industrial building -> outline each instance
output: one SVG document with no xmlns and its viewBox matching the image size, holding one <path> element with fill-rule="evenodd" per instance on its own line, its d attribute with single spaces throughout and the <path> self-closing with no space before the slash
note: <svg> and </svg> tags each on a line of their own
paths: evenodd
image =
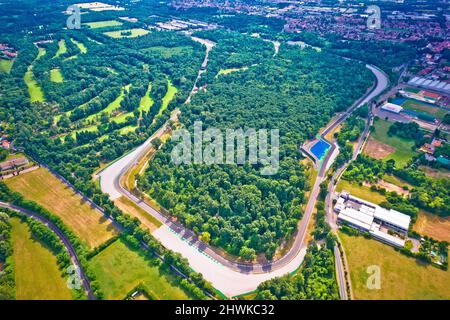
<svg viewBox="0 0 450 320">
<path fill-rule="evenodd" d="M 338 223 L 347 225 L 363 232 L 368 232 L 371 236 L 380 241 L 398 247 L 404 247 L 406 238 L 411 221 L 411 217 L 392 209 L 389 210 L 351 195 L 344 190 L 340 195 L 334 208 L 335 212 L 338 213 Z"/>
</svg>

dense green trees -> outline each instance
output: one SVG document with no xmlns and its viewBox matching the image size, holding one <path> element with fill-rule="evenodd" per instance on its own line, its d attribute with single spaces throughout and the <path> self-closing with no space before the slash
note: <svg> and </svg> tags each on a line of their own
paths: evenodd
<svg viewBox="0 0 450 320">
<path fill-rule="evenodd" d="M 260 39 L 219 31 L 199 33 L 199 35 L 217 40 L 205 78 L 208 84 L 206 93 L 201 92 L 194 97 L 191 104 L 182 107 L 181 121 L 191 131 L 194 121 L 202 121 L 204 128 L 256 128 L 280 129 L 280 170 L 274 176 L 260 176 L 259 166 L 207 165 L 174 165 L 169 155 L 175 143 L 168 143 L 155 157 L 145 176 L 138 181 L 141 190 L 145 190 L 184 224 L 199 235 L 206 230 L 211 236 L 211 244 L 222 248 L 249 261 L 261 252 L 270 260 L 283 239 L 288 239 L 295 229 L 298 220 L 302 215 L 300 207 L 304 202 L 304 191 L 308 187 L 300 160 L 298 145 L 315 134 L 329 119 L 334 112 L 344 110 L 369 87 L 371 78 L 363 66 L 310 50 L 301 50 L 290 47 L 283 47 L 277 56 L 273 57 L 273 45 Z M 240 67 L 249 66 L 246 70 L 218 76 L 219 69 Z M 349 78 L 345 85 L 336 83 L 337 78 Z"/>
<path fill-rule="evenodd" d="M 390 192 L 386 193 L 387 202 L 382 204 L 383 206 L 395 209 L 411 216 L 415 219 L 419 208 L 444 216 L 448 216 L 450 212 L 450 183 L 449 179 L 434 179 L 428 177 L 414 165 L 401 169 L 395 169 L 395 161 L 392 160 L 385 162 L 368 157 L 369 156 L 359 155 L 357 160 L 351 163 L 343 176 L 344 179 L 359 183 L 366 181 L 374 184 L 386 174 L 392 174 L 415 186 L 410 191 L 409 197 L 405 198 L 395 193 Z"/>
<path fill-rule="evenodd" d="M 9 218 L 8 214 L 3 211 L 0 211 L 0 300 L 13 300 L 15 297 L 15 287 L 14 268 L 12 258 L 13 249 L 12 245 L 11 234 L 11 227 L 9 223 Z"/>
</svg>

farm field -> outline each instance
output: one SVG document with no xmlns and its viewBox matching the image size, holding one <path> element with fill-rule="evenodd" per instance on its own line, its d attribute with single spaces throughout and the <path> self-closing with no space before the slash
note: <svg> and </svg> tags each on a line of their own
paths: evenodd
<svg viewBox="0 0 450 320">
<path fill-rule="evenodd" d="M 67 50 L 66 44 L 64 39 L 63 39 L 58 42 L 59 47 L 58 50 L 55 55 L 54 58 L 56 58 L 63 54 L 64 54 L 68 51 Z"/>
<path fill-rule="evenodd" d="M 122 299 L 134 288 L 139 284 L 143 284 L 152 298 L 160 300 L 172 300 L 189 299 L 186 293 L 176 286 L 173 279 L 161 273 L 158 267 L 152 265 L 142 256 L 138 253 L 128 248 L 121 240 L 117 240 L 90 260 L 92 269 L 96 276 L 102 290 L 105 294 L 107 299 L 118 300 Z"/>
<path fill-rule="evenodd" d="M 11 60 L 0 59 L 0 72 L 9 73 L 11 70 L 14 62 L 15 61 Z"/>
<path fill-rule="evenodd" d="M 27 224 L 22 222 L 17 218 L 11 218 L 12 231 L 13 254 L 16 288 L 16 300 L 41 300 L 45 299 L 58 300 L 68 300 L 72 299 L 72 295 L 71 291 L 67 286 L 66 281 L 62 276 L 62 272 L 58 269 L 56 257 L 40 242 L 34 239 Z"/>
<path fill-rule="evenodd" d="M 58 83 L 62 83 L 64 80 L 62 75 L 61 70 L 56 68 L 57 69 L 52 69 L 50 73 L 50 78 L 52 82 Z"/>
<path fill-rule="evenodd" d="M 348 261 L 353 292 L 356 300 L 385 300 L 400 299 L 411 300 L 415 299 L 419 300 L 434 299 L 450 299 L 450 291 L 449 287 L 450 271 L 444 271 L 430 265 L 422 263 L 414 259 L 404 255 L 389 246 L 372 239 L 366 239 L 362 237 L 349 236 L 343 233 L 339 233 L 346 255 Z M 369 275 L 366 268 L 373 265 L 379 266 L 381 270 L 381 289 L 377 290 L 371 290 L 367 288 L 367 282 Z"/>
<path fill-rule="evenodd" d="M 6 182 L 11 189 L 20 193 L 27 199 L 34 201 L 62 219 L 65 224 L 79 236 L 81 240 L 85 241 L 91 249 L 98 246 L 115 235 L 117 231 L 108 220 L 101 215 L 98 211 L 94 210 L 91 206 L 54 176 L 46 169 L 41 168 L 40 169 L 8 179 Z"/>
<path fill-rule="evenodd" d="M 387 200 L 384 196 L 377 192 L 371 191 L 369 187 L 351 183 L 345 180 L 341 179 L 336 188 L 336 192 L 340 192 L 344 190 L 350 193 L 351 195 L 376 204 L 379 204 Z"/>
<path fill-rule="evenodd" d="M 388 136 L 387 132 L 392 123 L 385 120 L 380 119 L 374 123 L 375 131 L 371 133 L 371 137 L 378 142 L 390 146 L 394 152 L 387 151 L 388 155 L 384 157 L 385 161 L 392 159 L 396 161 L 396 166 L 401 167 L 405 166 L 410 159 L 417 153 L 411 149 L 414 147 L 414 141 L 398 137 L 399 136 Z M 370 145 L 370 142 L 365 149 L 365 154 Z"/>
<path fill-rule="evenodd" d="M 146 35 L 151 32 L 148 30 L 143 29 L 139 28 L 136 28 L 134 29 L 123 30 L 106 32 L 104 34 L 112 38 L 118 39 L 119 38 L 132 38 Z M 131 35 L 123 35 L 125 34 L 122 34 L 127 32 L 131 32 Z"/>
<path fill-rule="evenodd" d="M 426 212 L 422 210 L 419 213 L 418 218 L 412 229 L 422 235 L 426 235 L 433 238 L 437 240 L 450 242 L 450 217 L 441 217 L 437 215 Z"/>
<path fill-rule="evenodd" d="M 115 20 L 109 20 L 105 21 L 101 21 L 95 22 L 83 23 L 83 25 L 85 25 L 92 29 L 103 28 L 108 27 L 112 27 L 119 26 L 123 25 L 123 23 Z"/>
</svg>

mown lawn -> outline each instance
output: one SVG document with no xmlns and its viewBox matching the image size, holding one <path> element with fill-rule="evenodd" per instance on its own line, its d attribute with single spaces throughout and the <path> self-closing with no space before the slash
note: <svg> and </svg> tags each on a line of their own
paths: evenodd
<svg viewBox="0 0 450 320">
<path fill-rule="evenodd" d="M 9 73 L 11 70 L 14 62 L 15 61 L 11 60 L 0 59 L 0 72 Z"/>
<path fill-rule="evenodd" d="M 375 131 L 371 135 L 374 139 L 391 146 L 395 148 L 396 150 L 384 159 L 386 161 L 392 159 L 396 161 L 397 167 L 401 167 L 405 166 L 410 159 L 417 154 L 412 148 L 416 145 L 412 139 L 406 139 L 396 136 L 389 136 L 387 133 L 389 128 L 393 123 L 382 119 L 380 119 L 374 123 Z"/>
<path fill-rule="evenodd" d="M 47 169 L 41 168 L 40 169 L 14 177 L 5 181 L 11 189 L 20 193 L 27 199 L 34 201 L 62 219 L 64 223 L 76 233 L 80 239 L 86 242 L 90 248 L 95 248 L 113 236 L 117 231 L 108 220 L 101 215 L 98 211 L 94 210 L 91 206 L 54 176 Z"/>
<path fill-rule="evenodd" d="M 72 300 L 72 295 L 71 291 L 67 286 L 66 280 L 62 277 L 62 272 L 58 269 L 56 257 L 39 241 L 36 241 L 32 236 L 28 226 L 17 218 L 11 218 L 12 229 L 13 253 L 16 289 L 16 300 Z"/>
<path fill-rule="evenodd" d="M 66 44 L 64 39 L 63 39 L 58 42 L 59 47 L 58 50 L 55 55 L 54 58 L 56 58 L 63 54 L 64 54 L 68 51 L 67 50 Z"/>
<path fill-rule="evenodd" d="M 107 299 L 116 300 L 123 299 L 127 293 L 139 284 L 143 284 L 153 299 L 164 300 L 174 300 L 189 299 L 188 295 L 178 287 L 172 278 L 160 272 L 159 268 L 150 264 L 145 258 L 138 253 L 128 248 L 121 240 L 117 240 L 105 249 L 91 259 L 91 265 L 101 288 L 105 294 Z"/>
<path fill-rule="evenodd" d="M 415 111 L 425 113 L 431 116 L 441 119 L 446 115 L 447 111 L 441 108 L 425 103 L 416 100 L 408 99 L 402 105 L 404 108 Z"/>
<path fill-rule="evenodd" d="M 124 23 L 114 20 L 108 20 L 106 21 L 102 21 L 86 23 L 82 24 L 85 25 L 92 29 L 109 27 L 120 26 Z"/>
<path fill-rule="evenodd" d="M 132 38 L 146 35 L 151 32 L 148 30 L 143 29 L 139 28 L 135 28 L 135 29 L 122 30 L 106 32 L 104 34 L 112 38 L 116 38 L 114 39 L 121 38 Z M 131 32 L 131 35 L 122 35 L 124 34 L 121 34 L 126 32 Z"/>
<path fill-rule="evenodd" d="M 82 54 L 86 54 L 87 53 L 87 49 L 85 45 L 84 44 L 80 42 L 75 40 L 76 39 L 71 38 L 70 40 L 76 45 Z"/>
<path fill-rule="evenodd" d="M 56 68 L 54 69 L 52 69 L 50 73 L 50 78 L 52 82 L 58 83 L 62 83 L 64 80 L 60 69 Z"/>
<path fill-rule="evenodd" d="M 160 116 L 167 108 L 169 104 L 175 96 L 175 95 L 178 91 L 178 89 L 174 86 L 170 80 L 168 80 L 168 90 L 165 96 L 163 97 L 162 102 L 161 108 L 157 116 Z"/>
<path fill-rule="evenodd" d="M 344 190 L 350 193 L 351 195 L 376 204 L 379 204 L 386 201 L 386 197 L 377 192 L 371 191 L 369 187 L 363 186 L 358 185 L 345 180 L 341 179 L 336 188 L 336 192 L 340 192 Z"/>
<path fill-rule="evenodd" d="M 394 299 L 407 300 L 416 299 L 420 300 L 431 299 L 450 299 L 450 272 L 442 270 L 401 254 L 393 248 L 389 246 L 372 239 L 366 239 L 362 237 L 349 236 L 343 233 L 339 233 L 346 255 L 348 261 L 351 281 L 354 297 L 359 300 L 389 300 Z M 367 289 L 367 281 L 370 275 L 366 272 L 369 266 L 379 266 L 381 273 L 381 289 Z"/>
<path fill-rule="evenodd" d="M 33 72 L 32 69 L 33 69 L 32 65 L 30 65 L 26 73 L 25 72 L 24 80 L 27 86 L 29 95 L 30 95 L 30 101 L 33 102 L 43 102 L 45 101 L 45 97 L 43 92 L 41 88 L 37 82 L 34 78 Z"/>
</svg>

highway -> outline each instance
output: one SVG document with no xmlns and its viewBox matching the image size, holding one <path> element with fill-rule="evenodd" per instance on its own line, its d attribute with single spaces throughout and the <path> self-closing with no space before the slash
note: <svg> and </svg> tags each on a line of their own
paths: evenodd
<svg viewBox="0 0 450 320">
<path fill-rule="evenodd" d="M 320 189 L 320 185 L 326 177 L 326 171 L 334 159 L 332 155 L 338 147 L 330 141 L 331 149 L 324 161 L 314 185 L 303 216 L 294 235 L 294 240 L 288 252 L 277 260 L 262 264 L 258 263 L 242 263 L 229 260 L 220 254 L 213 248 L 199 240 L 193 232 L 156 210 L 144 201 L 136 197 L 122 187 L 120 183 L 121 177 L 145 155 L 151 146 L 154 139 L 163 135 L 167 128 L 167 123 L 142 145 L 109 166 L 99 173 L 101 190 L 113 200 L 124 195 L 164 225 L 152 233 L 167 249 L 181 253 L 189 262 L 192 268 L 199 273 L 217 289 L 227 296 L 231 297 L 255 290 L 260 283 L 275 277 L 284 275 L 293 272 L 300 266 L 306 253 L 306 245 L 304 241 L 307 230 Z M 387 77 L 375 67 L 367 66 L 377 78 L 376 85 L 345 113 L 328 126 L 322 135 L 323 137 L 330 131 L 339 125 L 355 110 L 381 93 L 388 85 Z M 173 114 L 171 118 L 176 119 L 177 114 Z"/>
<path fill-rule="evenodd" d="M 45 225 L 53 231 L 58 237 L 60 239 L 69 255 L 71 261 L 74 266 L 76 266 L 79 271 L 80 279 L 83 287 L 88 296 L 88 300 L 94 300 L 95 298 L 88 279 L 83 270 L 78 257 L 75 250 L 69 240 L 59 228 L 45 217 L 29 210 L 8 203 L 0 202 L 0 207 L 24 214 L 24 215 Z"/>
</svg>

